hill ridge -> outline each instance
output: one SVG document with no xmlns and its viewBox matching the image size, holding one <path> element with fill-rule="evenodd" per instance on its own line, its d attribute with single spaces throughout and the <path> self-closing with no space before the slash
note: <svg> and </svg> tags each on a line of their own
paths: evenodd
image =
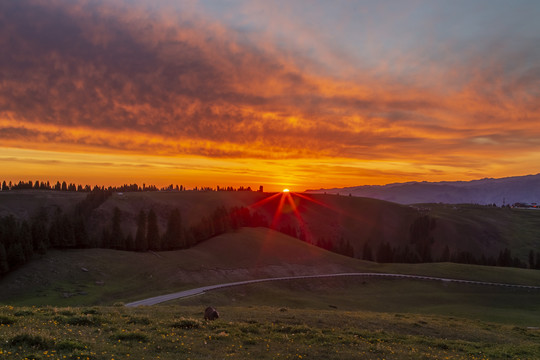
<svg viewBox="0 0 540 360">
<path fill-rule="evenodd" d="M 446 203 L 450 204 L 471 203 L 484 205 L 493 204 L 500 206 L 519 202 L 530 203 L 540 203 L 540 173 L 527 175 L 498 178 L 488 178 L 466 181 L 443 181 L 437 182 L 417 181 L 379 185 L 367 185 L 339 188 L 312 190 L 306 190 L 307 193 L 333 193 L 372 198 L 403 204 L 432 203 Z"/>
</svg>

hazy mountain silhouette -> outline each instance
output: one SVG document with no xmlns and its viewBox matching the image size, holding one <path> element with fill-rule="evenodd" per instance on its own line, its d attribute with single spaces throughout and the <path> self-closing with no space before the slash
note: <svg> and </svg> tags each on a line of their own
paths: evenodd
<svg viewBox="0 0 540 360">
<path fill-rule="evenodd" d="M 502 178 L 497 179 L 491 178 L 469 181 L 441 182 L 418 182 L 396 183 L 385 185 L 374 185 L 340 188 L 313 190 L 308 190 L 307 193 L 323 193 L 347 195 L 374 198 L 402 204 L 429 203 L 444 203 L 455 204 L 459 203 L 494 204 L 500 205 L 507 204 L 513 204 L 517 202 L 532 203 L 540 203 L 540 174 L 532 175 Z"/>
</svg>

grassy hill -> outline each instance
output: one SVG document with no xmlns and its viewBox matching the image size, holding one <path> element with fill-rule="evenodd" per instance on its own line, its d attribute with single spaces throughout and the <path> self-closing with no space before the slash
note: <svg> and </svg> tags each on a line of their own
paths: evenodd
<svg viewBox="0 0 540 360">
<path fill-rule="evenodd" d="M 438 264 L 378 264 L 354 259 L 323 250 L 277 232 L 263 228 L 244 228 L 238 232 L 219 236 L 190 249 L 155 253 L 138 253 L 100 249 L 53 251 L 2 279 L 0 300 L 2 304 L 72 306 L 109 305 L 207 285 L 260 278 L 346 272 L 381 272 L 415 274 L 495 282 L 534 285 L 540 285 L 540 272 L 532 270 L 487 267 L 444 263 Z M 365 278 L 332 278 L 259 284 L 211 292 L 191 299 L 178 300 L 176 304 L 193 305 L 216 304 L 220 306 L 249 306 L 256 305 L 303 308 L 327 309 L 331 306 L 347 310 L 389 311 L 462 316 L 534 326 L 540 324 L 540 291 L 536 291 L 409 280 L 396 280 Z"/>
<path fill-rule="evenodd" d="M 355 271 L 363 267 L 364 262 L 323 250 L 277 232 L 263 228 L 246 228 L 236 233 L 224 234 L 186 250 L 152 253 L 141 253 L 101 249 L 50 251 L 44 256 L 9 274 L 0 281 L 1 286 L 0 301 L 9 304 L 81 305 L 106 304 L 211 284 L 256 278 L 348 271 Z"/>
<path fill-rule="evenodd" d="M 64 209 L 64 211 L 70 211 L 75 205 L 86 197 L 85 193 L 61 191 L 33 190 L 19 190 L 15 191 L 0 191 L 0 217 L 9 215 L 13 215 L 17 218 L 27 220 L 36 214 L 40 208 L 45 208 L 50 215 L 58 207 Z"/>
<path fill-rule="evenodd" d="M 433 231 L 433 235 L 439 245 L 448 244 L 468 250 L 474 253 L 482 253 L 492 256 L 497 256 L 498 252 L 506 247 L 512 250 L 512 253 L 525 260 L 530 250 L 540 251 L 540 211 L 531 209 L 503 208 L 464 204 L 460 205 L 429 204 L 420 206 L 428 210 L 430 215 L 438 220 L 437 228 Z"/>
</svg>

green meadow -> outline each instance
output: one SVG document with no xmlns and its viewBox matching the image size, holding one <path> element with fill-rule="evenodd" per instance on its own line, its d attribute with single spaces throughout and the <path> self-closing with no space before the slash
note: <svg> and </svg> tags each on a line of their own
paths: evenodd
<svg viewBox="0 0 540 360">
<path fill-rule="evenodd" d="M 246 228 L 234 233 L 224 234 L 186 250 L 154 253 L 138 253 L 100 249 L 53 251 L 6 276 L 1 282 L 0 307 L 0 359 L 339 359 L 540 359 L 540 290 L 429 281 L 365 277 L 294 280 L 253 284 L 210 291 L 198 296 L 174 300 L 160 305 L 128 308 L 123 303 L 157 295 L 207 285 L 258 278 L 346 272 L 380 272 L 424 275 L 492 282 L 531 285 L 540 285 L 540 272 L 535 270 L 442 263 L 424 264 L 379 264 L 353 259 L 320 249 L 285 235 L 263 228 Z M 221 318 L 212 322 L 203 321 L 203 310 L 209 305 L 218 308 Z"/>
<path fill-rule="evenodd" d="M 202 308 L 195 306 L 172 305 L 134 308 L 117 307 L 16 307 L 4 306 L 0 308 L 0 327 L 1 333 L 0 358 L 7 359 L 242 359 L 532 359 L 540 357 L 540 331 L 525 327 L 446 316 L 387 312 L 351 311 L 335 309 L 306 309 L 260 306 L 224 306 L 219 309 L 222 317 L 212 322 L 202 321 Z"/>
</svg>

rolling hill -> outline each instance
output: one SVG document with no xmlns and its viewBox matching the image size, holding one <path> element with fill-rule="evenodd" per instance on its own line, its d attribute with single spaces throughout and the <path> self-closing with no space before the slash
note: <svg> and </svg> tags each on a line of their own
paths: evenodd
<svg viewBox="0 0 540 360">
<path fill-rule="evenodd" d="M 402 204 L 435 203 L 458 204 L 495 204 L 499 206 L 506 204 L 513 204 L 518 202 L 527 203 L 540 203 L 540 174 L 532 175 L 511 177 L 495 179 L 491 178 L 470 181 L 430 182 L 417 182 L 397 183 L 385 185 L 371 185 L 341 188 L 310 190 L 306 193 L 323 193 L 349 195 L 374 198 Z"/>
<path fill-rule="evenodd" d="M 238 232 L 225 234 L 211 239 L 192 248 L 178 251 L 140 253 L 103 249 L 54 250 L 5 276 L 1 281 L 0 303 L 75 305 L 104 304 L 203 285 L 257 278 L 354 271 L 369 267 L 364 262 L 320 249 L 275 231 L 262 228 L 244 228 Z"/>
</svg>

